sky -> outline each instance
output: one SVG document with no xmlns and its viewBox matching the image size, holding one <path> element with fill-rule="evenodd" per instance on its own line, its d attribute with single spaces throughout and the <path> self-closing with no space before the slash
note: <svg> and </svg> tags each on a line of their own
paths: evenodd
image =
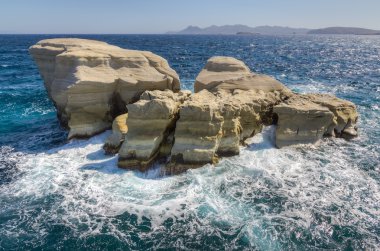
<svg viewBox="0 0 380 251">
<path fill-rule="evenodd" d="M 269 25 L 309 28 L 320 28 L 332 26 L 346 26 L 380 29 L 380 0 L 228 0 L 109 0 L 0 0 L 0 33 L 47 34 L 123 34 L 164 33 L 168 31 L 177 31 L 185 28 L 189 25 L 204 27 L 212 25 L 241 24 L 250 26 Z"/>
</svg>

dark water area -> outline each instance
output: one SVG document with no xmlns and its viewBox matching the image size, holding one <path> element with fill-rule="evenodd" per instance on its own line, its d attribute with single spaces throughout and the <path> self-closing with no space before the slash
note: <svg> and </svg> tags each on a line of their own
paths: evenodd
<svg viewBox="0 0 380 251">
<path fill-rule="evenodd" d="M 0 35 L 0 250 L 103 249 L 136 249 L 271 250 L 378 250 L 380 246 L 380 36 L 232 36 L 146 35 Z M 180 76 L 182 88 L 192 90 L 195 78 L 209 57 L 219 55 L 235 57 L 244 61 L 252 71 L 272 75 L 297 93 L 315 92 L 330 93 L 355 103 L 360 114 L 358 138 L 348 141 L 341 139 L 325 139 L 318 145 L 276 149 L 272 144 L 274 127 L 269 127 L 252 139 L 252 144 L 242 149 L 240 156 L 224 159 L 214 167 L 208 166 L 175 176 L 161 177 L 157 168 L 144 173 L 121 170 L 116 167 L 116 157 L 105 156 L 101 150 L 102 144 L 109 132 L 84 140 L 66 141 L 67 134 L 59 125 L 53 104 L 48 97 L 36 66 L 28 52 L 28 47 L 41 40 L 54 37 L 76 37 L 100 40 L 125 48 L 151 51 L 167 59 Z"/>
</svg>

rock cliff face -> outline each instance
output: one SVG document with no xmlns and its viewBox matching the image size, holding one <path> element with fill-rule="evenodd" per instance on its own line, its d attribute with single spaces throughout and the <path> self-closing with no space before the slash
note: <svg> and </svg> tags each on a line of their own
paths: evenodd
<svg viewBox="0 0 380 251">
<path fill-rule="evenodd" d="M 333 136 L 349 138 L 357 136 L 357 129 L 356 125 L 358 117 L 358 112 L 357 114 L 356 106 L 351 102 L 344 100 L 338 98 L 331 95 L 321 94 L 310 94 L 306 95 L 311 101 L 329 109 L 334 115 L 333 123 L 330 127 L 328 132 L 328 136 Z"/>
<path fill-rule="evenodd" d="M 175 71 L 170 68 L 166 60 L 150 52 L 142 51 L 126 50 L 103 42 L 81 39 L 47 39 L 39 42 L 29 49 L 39 68 L 49 95 L 54 102 L 62 125 L 69 128 L 69 138 L 90 136 L 100 132 L 110 127 L 114 117 L 127 111 L 125 105 L 138 100 L 140 94 L 146 90 L 163 90 L 167 89 L 177 92 L 180 88 L 179 78 Z"/>
<path fill-rule="evenodd" d="M 274 113 L 278 115 L 278 122 L 276 130 L 276 146 L 281 147 L 294 144 L 311 143 L 315 143 L 324 136 L 332 123 L 334 117 L 332 112 L 327 108 L 312 102 L 304 96 L 298 95 L 294 95 L 294 96 L 282 103 L 274 107 Z"/>
<path fill-rule="evenodd" d="M 216 163 L 219 157 L 237 155 L 240 151 L 240 146 L 244 144 L 244 140 L 260 132 L 263 125 L 272 123 L 272 107 L 293 94 L 284 85 L 269 76 L 259 75 L 250 72 L 249 68 L 242 62 L 236 59 L 228 57 L 213 57 L 207 61 L 206 65 L 197 78 L 195 84 L 195 93 L 179 107 L 179 118 L 174 135 L 175 141 L 171 154 L 171 163 L 169 167 L 171 173 L 176 173 L 192 167 L 210 163 Z"/>
<path fill-rule="evenodd" d="M 167 91 L 147 91 L 142 94 L 139 101 L 132 104 L 127 105 L 128 111 L 128 132 L 119 152 L 119 167 L 134 169 L 144 170 L 150 166 L 159 156 L 161 151 L 165 152 L 165 148 L 171 148 L 170 143 L 169 146 L 166 145 L 169 137 L 174 131 L 175 125 L 178 118 L 178 112 L 180 104 L 191 94 L 187 92 L 174 93 L 168 89 Z"/>
<path fill-rule="evenodd" d="M 215 95 L 207 91 L 204 91 L 193 95 L 180 107 L 179 114 L 180 118 L 176 125 L 176 128 L 174 136 L 175 142 L 171 152 L 172 168 L 177 168 L 177 165 L 181 165 L 181 169 L 183 168 L 202 165 L 208 163 L 215 163 L 217 160 L 215 154 L 217 150 L 222 134 L 221 130 L 223 122 L 223 118 L 219 110 L 219 104 Z M 171 172 L 176 172 L 172 170 Z"/>
<path fill-rule="evenodd" d="M 193 94 L 189 91 L 179 91 L 179 80 L 177 75 L 163 58 L 148 52 L 126 50 L 100 42 L 75 39 L 54 39 L 42 41 L 29 49 L 39 67 L 49 94 L 56 105 L 61 122 L 70 128 L 70 137 L 88 136 L 108 128 L 115 117 L 112 126 L 112 133 L 106 141 L 104 147 L 107 154 L 119 153 L 119 167 L 144 171 L 157 161 L 165 162 L 167 173 L 178 173 L 188 169 L 218 162 L 220 157 L 239 154 L 241 146 L 245 144 L 245 140 L 260 132 L 265 125 L 276 125 L 276 139 L 274 143 L 278 148 L 296 144 L 314 143 L 326 136 L 344 137 L 349 138 L 357 135 L 356 123 L 358 116 L 355 104 L 326 94 L 295 94 L 281 83 L 269 76 L 252 73 L 244 63 L 231 57 L 214 57 L 208 60 L 205 66 L 196 79 Z"/>
<path fill-rule="evenodd" d="M 175 143 L 171 152 L 172 162 L 183 168 L 201 165 L 208 163 L 216 163 L 219 157 L 237 155 L 240 151 L 240 146 L 244 144 L 244 140 L 260 132 L 265 121 L 268 120 L 267 108 L 281 102 L 281 98 L 279 93 L 271 92 L 268 93 L 254 90 L 244 91 L 237 90 L 230 92 L 222 89 L 213 94 L 206 89 L 194 94 L 180 106 L 179 117 L 174 135 Z"/>
</svg>

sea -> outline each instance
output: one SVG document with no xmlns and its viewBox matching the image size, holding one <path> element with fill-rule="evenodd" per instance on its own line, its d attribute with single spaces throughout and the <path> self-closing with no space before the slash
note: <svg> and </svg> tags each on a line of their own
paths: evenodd
<svg viewBox="0 0 380 251">
<path fill-rule="evenodd" d="M 0 250 L 380 250 L 380 36 L 359 36 L 299 35 L 292 36 L 152 35 L 0 35 Z M 109 131 L 84 140 L 67 140 L 67 132 L 59 126 L 55 109 L 48 96 L 36 65 L 28 52 L 28 47 L 41 40 L 54 37 L 76 37 L 100 40 L 124 48 L 151 51 L 167 59 L 180 76 L 182 89 L 193 90 L 194 79 L 212 55 L 232 56 L 242 60 L 255 72 L 271 75 L 297 93 L 328 93 L 355 102 L 360 115 L 358 123 L 359 137 L 349 141 L 338 138 L 326 138 L 316 145 L 302 145 L 278 149 L 273 145 L 275 126 L 269 126 L 250 140 L 239 156 L 224 158 L 216 165 L 208 165 L 174 176 L 163 176 L 159 165 L 144 173 L 119 169 L 117 165 L 117 156 L 106 156 L 101 147 Z"/>
</svg>

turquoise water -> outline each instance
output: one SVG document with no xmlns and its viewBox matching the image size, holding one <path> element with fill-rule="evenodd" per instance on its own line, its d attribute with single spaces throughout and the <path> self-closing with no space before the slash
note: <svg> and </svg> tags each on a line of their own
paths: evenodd
<svg viewBox="0 0 380 251">
<path fill-rule="evenodd" d="M 331 93 L 354 102 L 358 107 L 360 136 L 352 141 L 337 139 L 325 139 L 319 145 L 276 149 L 272 143 L 274 127 L 269 127 L 252 139 L 252 144 L 242 150 L 240 156 L 223 159 L 216 167 L 208 166 L 176 176 L 160 177 L 158 166 L 146 173 L 121 170 L 116 167 L 116 157 L 104 156 L 101 146 L 109 131 L 87 140 L 66 141 L 66 132 L 59 127 L 54 108 L 48 98 L 38 71 L 27 50 L 30 45 L 50 36 L 34 35 L 0 35 L 0 250 L 38 249 L 62 249 L 198 249 L 215 250 L 248 249 L 267 250 L 344 249 L 349 250 L 380 249 L 380 37 L 363 36 L 304 36 L 286 37 L 256 36 L 252 37 L 228 36 L 124 35 L 100 35 L 74 36 L 101 40 L 126 48 L 152 51 L 168 59 L 170 64 L 180 75 L 183 89 L 191 89 L 195 78 L 209 57 L 216 55 L 233 56 L 243 60 L 254 71 L 272 75 L 297 92 L 316 92 Z"/>
</svg>

